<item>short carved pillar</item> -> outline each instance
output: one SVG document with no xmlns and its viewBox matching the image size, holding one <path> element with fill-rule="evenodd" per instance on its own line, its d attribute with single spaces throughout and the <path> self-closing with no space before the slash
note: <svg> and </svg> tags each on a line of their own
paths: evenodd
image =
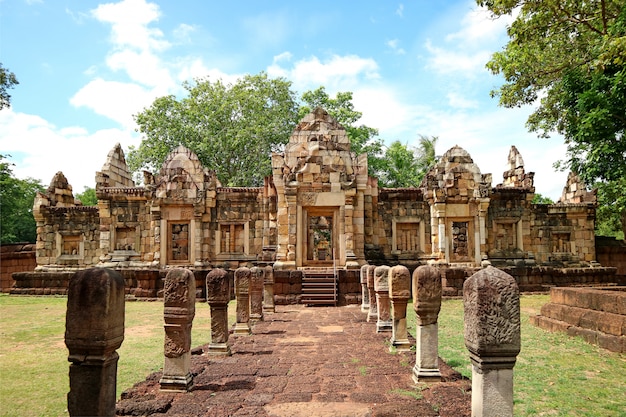
<svg viewBox="0 0 626 417">
<path fill-rule="evenodd" d="M 463 287 L 464 313 L 465 320 L 464 324 L 465 344 L 469 351 L 472 364 L 472 417 L 513 416 L 513 368 L 521 346 L 519 290 L 514 278 L 508 274 L 496 268 L 490 266 L 479 271 L 466 280 Z"/>
<path fill-rule="evenodd" d="M 230 282 L 228 278 L 228 274 L 226 270 L 217 268 L 210 271 L 206 276 L 207 301 L 210 307 L 211 329 L 211 342 L 208 348 L 207 354 L 212 355 L 230 355 L 231 351 L 228 342 L 229 335 L 228 326 L 228 304 L 230 300 Z"/>
<path fill-rule="evenodd" d="M 377 332 L 392 332 L 392 325 L 390 311 L 389 289 L 388 276 L 390 266 L 379 266 L 375 268 L 375 274 L 374 287 L 376 295 L 378 313 L 377 328 Z"/>
<path fill-rule="evenodd" d="M 369 267 L 370 266 L 366 264 L 361 267 L 360 272 L 360 280 L 362 292 L 362 296 L 361 311 L 367 313 L 370 307 L 369 302 L 369 293 L 367 285 L 367 272 Z"/>
<path fill-rule="evenodd" d="M 187 269 L 177 268 L 168 271 L 164 284 L 164 311 L 165 331 L 164 352 L 165 358 L 162 378 L 159 380 L 161 390 L 172 391 L 189 391 L 193 385 L 193 378 L 190 371 L 191 351 L 191 332 L 193 320 L 195 313 L 195 304 L 196 288 L 194 274 Z"/>
<path fill-rule="evenodd" d="M 249 303 L 250 301 L 250 320 L 251 324 L 264 320 L 263 311 L 263 302 L 264 280 L 264 268 L 252 267 L 250 270 Z"/>
<path fill-rule="evenodd" d="M 413 382 L 433 382 L 442 380 L 438 364 L 438 315 L 441 307 L 442 285 L 440 274 L 438 268 L 424 265 L 417 268 L 413 274 L 413 299 L 416 316 L 416 361 L 413 371 Z"/>
<path fill-rule="evenodd" d="M 370 309 L 369 307 L 367 318 L 367 322 L 377 322 L 378 318 L 377 302 L 376 297 L 374 286 L 375 272 L 376 266 L 370 265 L 367 270 L 367 281 L 368 295 L 370 303 L 369 302 Z"/>
<path fill-rule="evenodd" d="M 392 334 L 390 351 L 396 350 L 400 352 L 405 351 L 410 351 L 411 345 L 408 338 L 406 315 L 407 304 L 410 297 L 411 281 L 410 271 L 405 266 L 397 265 L 389 269 L 389 295 L 391 303 L 392 325 Z"/>
<path fill-rule="evenodd" d="M 249 290 L 251 272 L 249 268 L 245 267 L 239 267 L 234 274 L 234 280 L 236 300 L 237 304 L 236 309 L 236 322 L 234 326 L 234 334 L 239 335 L 246 335 L 250 334 L 250 327 L 249 323 L 250 315 Z"/>
<path fill-rule="evenodd" d="M 68 359 L 71 363 L 69 370 L 70 391 L 67 396 L 68 411 L 70 416 L 115 416 L 117 363 L 119 356 L 116 351 L 121 345 L 124 338 L 125 296 L 125 283 L 123 277 L 116 271 L 98 268 L 79 271 L 72 276 L 69 283 L 66 318 L 65 343 L 69 351 Z"/>
<path fill-rule="evenodd" d="M 273 267 L 269 265 L 264 268 L 264 276 L 263 299 L 263 313 L 275 313 L 274 292 L 274 284 Z"/>
</svg>

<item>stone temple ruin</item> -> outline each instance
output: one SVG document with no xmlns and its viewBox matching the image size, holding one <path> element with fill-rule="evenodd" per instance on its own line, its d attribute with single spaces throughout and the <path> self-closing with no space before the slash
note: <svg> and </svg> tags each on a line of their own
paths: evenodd
<svg viewBox="0 0 626 417">
<path fill-rule="evenodd" d="M 185 267 L 195 272 L 199 297 L 205 297 L 205 274 L 215 267 L 232 271 L 243 266 L 274 267 L 274 296 L 277 304 L 325 302 L 319 295 L 327 292 L 335 304 L 361 303 L 360 269 L 362 265 L 405 265 L 412 270 L 427 263 L 436 264 L 442 271 L 443 295 L 461 295 L 463 281 L 487 262 L 512 274 L 522 290 L 542 289 L 546 286 L 615 282 L 615 268 L 601 267 L 596 261 L 594 229 L 596 199 L 574 174 L 570 176 L 558 204 L 534 205 L 534 173 L 525 171 L 522 157 L 515 147 L 511 147 L 502 182 L 492 186 L 492 175 L 482 173 L 467 151 L 458 146 L 449 149 L 427 175 L 419 188 L 378 188 L 377 179 L 368 176 L 367 155 L 352 154 L 346 130 L 319 107 L 299 122 L 283 152 L 271 155 L 273 175 L 266 177 L 262 187 L 222 187 L 214 172 L 202 166 L 195 153 L 181 146 L 170 153 L 157 174 L 145 173 L 143 186 L 135 185 L 119 144 L 110 151 L 101 170 L 96 173 L 97 207 L 85 207 L 75 200 L 71 188 L 61 171 L 55 175 L 47 191 L 36 196 L 33 211 L 37 223 L 36 272 L 14 274 L 13 293 L 34 293 L 42 286 L 50 293 L 65 293 L 70 275 L 80 269 L 102 266 L 120 271 L 126 280 L 129 295 L 152 298 L 160 294 L 168 268 Z M 328 280 L 333 289 L 323 288 Z"/>
</svg>

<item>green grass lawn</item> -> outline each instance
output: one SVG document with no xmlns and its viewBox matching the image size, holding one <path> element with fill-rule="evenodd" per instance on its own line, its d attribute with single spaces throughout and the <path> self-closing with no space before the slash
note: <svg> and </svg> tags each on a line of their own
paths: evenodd
<svg viewBox="0 0 626 417">
<path fill-rule="evenodd" d="M 521 416 L 626 416 L 626 357 L 587 344 L 579 338 L 570 338 L 563 334 L 546 332 L 529 324 L 528 316 L 538 313 L 541 306 L 548 301 L 547 295 L 522 296 L 522 349 L 515 369 L 515 414 Z M 66 297 L 40 297 L 10 296 L 2 294 L 0 300 L 0 416 L 66 416 L 66 396 L 69 389 L 67 353 L 64 340 Z M 127 302 L 126 307 L 126 326 L 125 339 L 119 351 L 120 359 L 118 366 L 118 394 L 163 366 L 163 302 Z M 439 353 L 442 358 L 465 376 L 471 377 L 469 357 L 463 341 L 463 310 L 461 300 L 444 300 L 439 319 Z M 197 303 L 192 335 L 192 347 L 210 342 L 210 327 L 209 308 L 206 303 Z M 413 305 L 409 305 L 409 320 L 414 322 Z"/>
<path fill-rule="evenodd" d="M 66 409 L 66 397 L 69 390 L 69 373 L 68 351 L 64 343 L 66 297 L 41 297 L 11 296 L 1 294 L 0 302 L 0 416 L 59 416 L 68 415 Z M 118 351 L 120 358 L 118 363 L 117 388 L 118 395 L 153 372 L 161 369 L 164 361 L 163 350 L 164 337 L 163 322 L 163 302 L 126 302 L 125 339 Z M 197 346 L 210 342 L 210 310 L 207 303 L 197 303 L 192 332 L 192 346 Z"/>
<path fill-rule="evenodd" d="M 587 344 L 580 338 L 573 338 L 561 333 L 551 333 L 530 324 L 529 317 L 538 314 L 542 305 L 550 301 L 548 295 L 521 295 L 521 316 L 522 346 L 514 371 L 514 410 L 516 416 L 605 416 L 609 417 L 626 416 L 626 356 Z M 466 377 L 471 377 L 471 366 L 463 335 L 463 307 L 462 300 L 444 300 L 439 317 L 439 355 L 450 365 Z M 408 317 L 410 324 L 409 331 L 414 335 L 414 312 L 410 303 Z"/>
</svg>

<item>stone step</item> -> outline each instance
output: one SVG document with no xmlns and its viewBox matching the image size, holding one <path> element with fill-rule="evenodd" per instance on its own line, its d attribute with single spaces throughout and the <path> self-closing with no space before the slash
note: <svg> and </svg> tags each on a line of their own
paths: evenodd
<svg viewBox="0 0 626 417">
<path fill-rule="evenodd" d="M 626 315 L 626 289 L 623 287 L 608 287 L 605 289 L 597 289 L 566 287 L 551 288 L 550 297 L 552 303 L 574 307 L 599 311 L 621 315 Z"/>
<path fill-rule="evenodd" d="M 588 343 L 594 344 L 600 347 L 615 352 L 626 353 L 626 336 L 616 336 L 611 334 L 607 334 L 601 331 L 587 329 L 577 326 L 556 319 L 537 315 L 539 316 L 531 316 L 530 320 L 532 324 L 545 330 L 552 332 L 564 332 L 571 336 L 577 336 L 581 337 Z"/>
<path fill-rule="evenodd" d="M 626 336 L 626 316 L 594 310 L 585 309 L 551 302 L 545 305 L 541 309 L 541 315 L 545 317 L 564 322 L 570 325 L 587 329 L 600 331 L 604 333 L 619 336 Z"/>
</svg>

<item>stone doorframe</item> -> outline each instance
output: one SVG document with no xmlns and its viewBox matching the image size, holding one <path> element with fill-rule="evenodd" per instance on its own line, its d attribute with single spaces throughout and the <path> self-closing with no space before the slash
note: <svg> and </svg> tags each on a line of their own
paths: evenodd
<svg viewBox="0 0 626 417">
<path fill-rule="evenodd" d="M 340 219 L 340 207 L 334 206 L 312 206 L 306 207 L 298 206 L 298 219 L 296 253 L 296 267 L 311 266 L 325 266 L 329 267 L 333 266 L 333 256 L 336 261 L 336 266 L 345 265 L 345 245 L 341 244 L 342 240 L 341 236 L 345 236 Z M 328 256 L 326 261 L 316 261 L 308 259 L 309 239 L 309 219 L 314 216 L 324 216 L 333 218 L 331 228 L 332 232 L 331 245 L 328 249 Z"/>
</svg>

